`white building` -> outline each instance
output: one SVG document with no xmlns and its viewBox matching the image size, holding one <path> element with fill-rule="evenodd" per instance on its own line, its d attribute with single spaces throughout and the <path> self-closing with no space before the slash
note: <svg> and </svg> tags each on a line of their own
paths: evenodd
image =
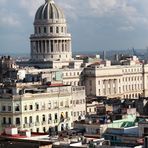
<svg viewBox="0 0 148 148">
<path fill-rule="evenodd" d="M 85 90 L 83 86 L 74 87 L 66 85 L 55 85 L 47 86 L 49 85 L 43 86 L 38 83 L 29 83 L 27 84 L 17 84 L 13 86 L 9 86 L 1 85 L 0 90 L 0 109 L 1 107 L 0 115 L 1 125 L 2 129 L 8 127 L 15 126 L 22 130 L 25 129 L 30 130 L 36 132 L 46 132 L 52 128 L 56 131 L 59 131 L 67 129 L 71 129 L 73 126 L 73 121 L 77 120 L 81 117 L 85 117 Z"/>
</svg>

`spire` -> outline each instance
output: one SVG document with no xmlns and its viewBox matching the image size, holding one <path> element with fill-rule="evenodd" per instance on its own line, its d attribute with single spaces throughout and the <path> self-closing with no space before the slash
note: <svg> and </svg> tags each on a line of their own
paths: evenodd
<svg viewBox="0 0 148 148">
<path fill-rule="evenodd" d="M 55 1 L 51 0 L 45 0 L 46 4 L 47 3 L 53 2 L 52 3 Z"/>
</svg>

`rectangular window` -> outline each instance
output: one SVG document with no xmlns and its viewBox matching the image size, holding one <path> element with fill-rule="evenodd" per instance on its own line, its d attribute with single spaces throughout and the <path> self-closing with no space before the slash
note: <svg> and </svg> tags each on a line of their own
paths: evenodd
<svg viewBox="0 0 148 148">
<path fill-rule="evenodd" d="M 51 52 L 53 52 L 53 41 L 51 41 Z"/>
<path fill-rule="evenodd" d="M 79 100 L 76 100 L 76 104 L 79 104 Z"/>
<path fill-rule="evenodd" d="M 46 27 L 44 27 L 44 33 L 48 32 L 47 31 Z"/>
<path fill-rule="evenodd" d="M 27 111 L 27 105 L 25 105 L 24 108 L 25 111 Z"/>
<path fill-rule="evenodd" d="M 11 106 L 8 106 L 8 110 L 10 113 L 11 109 Z"/>
<path fill-rule="evenodd" d="M 33 106 L 31 104 L 29 107 L 30 110 L 33 110 Z"/>
<path fill-rule="evenodd" d="M 6 117 L 3 117 L 3 124 L 6 124 Z"/>
<path fill-rule="evenodd" d="M 2 106 L 2 111 L 6 111 L 6 106 Z"/>
<path fill-rule="evenodd" d="M 62 107 L 63 106 L 63 102 L 64 101 L 60 102 L 60 106 Z"/>
<path fill-rule="evenodd" d="M 59 29 L 60 28 L 56 27 L 56 33 L 59 33 Z"/>
<path fill-rule="evenodd" d="M 15 111 L 20 111 L 20 106 L 18 105 L 15 106 Z"/>
<path fill-rule="evenodd" d="M 76 112 L 74 112 L 74 117 L 76 117 Z"/>
<path fill-rule="evenodd" d="M 57 114 L 56 112 L 55 114 L 55 120 L 57 120 L 58 119 Z"/>
<path fill-rule="evenodd" d="M 10 116 L 8 119 L 8 123 L 11 124 L 12 124 Z"/>
<path fill-rule="evenodd" d="M 61 27 L 61 32 L 63 32 L 63 27 Z"/>
<path fill-rule="evenodd" d="M 53 33 L 53 27 L 50 27 L 50 33 Z"/>
<path fill-rule="evenodd" d="M 73 101 L 71 99 L 70 103 L 71 105 Z"/>
<path fill-rule="evenodd" d="M 20 118 L 16 118 L 16 125 L 20 125 Z"/>
</svg>

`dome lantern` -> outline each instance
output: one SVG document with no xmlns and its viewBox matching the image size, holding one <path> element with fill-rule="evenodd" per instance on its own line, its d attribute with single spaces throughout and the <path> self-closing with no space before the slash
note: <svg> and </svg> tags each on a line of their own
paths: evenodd
<svg viewBox="0 0 148 148">
<path fill-rule="evenodd" d="M 45 3 L 52 3 L 50 2 L 54 3 L 54 1 L 52 0 L 45 0 Z"/>
</svg>

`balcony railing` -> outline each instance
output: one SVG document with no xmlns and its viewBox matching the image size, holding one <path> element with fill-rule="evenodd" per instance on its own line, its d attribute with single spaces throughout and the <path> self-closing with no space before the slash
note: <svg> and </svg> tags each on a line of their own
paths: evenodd
<svg viewBox="0 0 148 148">
<path fill-rule="evenodd" d="M 25 128 L 29 128 L 29 126 L 30 128 L 29 123 L 27 123 L 22 126 Z"/>
<path fill-rule="evenodd" d="M 54 123 L 58 123 L 58 119 L 56 119 L 55 118 Z"/>
<path fill-rule="evenodd" d="M 48 124 L 52 124 L 52 120 L 50 120 L 49 119 Z"/>
<path fill-rule="evenodd" d="M 34 123 L 30 123 L 29 126 L 32 127 L 34 126 Z"/>
<path fill-rule="evenodd" d="M 40 123 L 39 122 L 35 122 L 35 126 L 40 126 Z"/>
<path fill-rule="evenodd" d="M 46 121 L 42 121 L 42 125 L 46 125 Z"/>
</svg>

